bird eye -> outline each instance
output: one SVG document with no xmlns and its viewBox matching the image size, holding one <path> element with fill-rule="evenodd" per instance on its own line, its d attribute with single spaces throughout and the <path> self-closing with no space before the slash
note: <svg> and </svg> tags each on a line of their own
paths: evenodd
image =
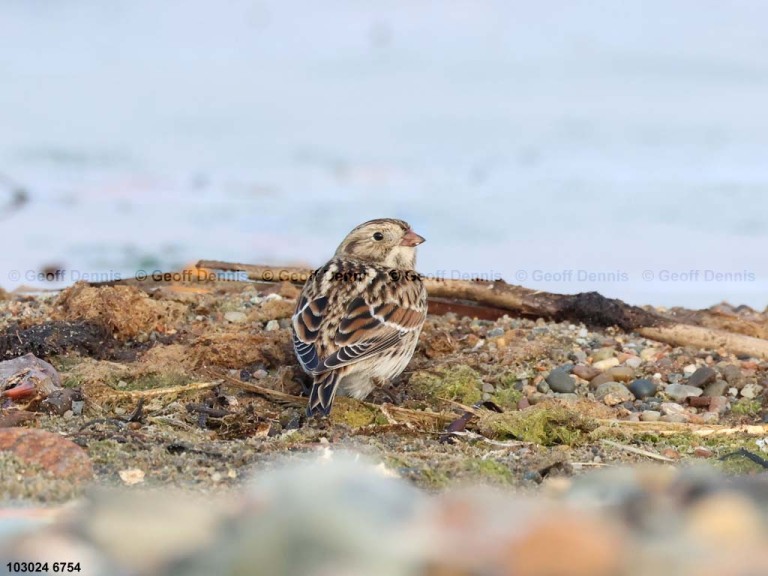
<svg viewBox="0 0 768 576">
<path fill-rule="evenodd" d="M 384 234 L 381 232 L 375 232 L 373 235 L 374 240 L 379 241 L 383 240 L 384 238 Z"/>
</svg>

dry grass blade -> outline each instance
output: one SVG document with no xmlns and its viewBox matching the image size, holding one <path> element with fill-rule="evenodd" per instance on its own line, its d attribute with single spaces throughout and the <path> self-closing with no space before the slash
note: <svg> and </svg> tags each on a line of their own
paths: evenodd
<svg viewBox="0 0 768 576">
<path fill-rule="evenodd" d="M 211 382 L 194 382 L 182 385 L 170 387 L 142 390 L 123 391 L 112 389 L 104 396 L 112 396 L 122 398 L 147 398 L 168 395 L 176 395 L 193 391 L 198 391 L 213 388 L 222 384 L 220 381 L 215 381 Z"/>
</svg>

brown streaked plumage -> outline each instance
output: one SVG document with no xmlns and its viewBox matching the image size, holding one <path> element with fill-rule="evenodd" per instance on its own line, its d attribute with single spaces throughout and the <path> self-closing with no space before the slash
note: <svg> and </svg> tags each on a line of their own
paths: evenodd
<svg viewBox="0 0 768 576">
<path fill-rule="evenodd" d="M 391 379 L 401 373 L 411 359 L 427 312 L 426 291 L 420 278 L 415 271 L 416 247 L 425 240 L 412 231 L 407 223 L 397 219 L 378 219 L 361 224 L 351 231 L 341 243 L 332 259 L 312 274 L 302 290 L 292 321 L 294 349 L 302 367 L 314 379 L 307 410 L 309 415 L 320 413 L 328 415 L 337 392 L 361 399 L 365 398 L 379 381 Z"/>
</svg>

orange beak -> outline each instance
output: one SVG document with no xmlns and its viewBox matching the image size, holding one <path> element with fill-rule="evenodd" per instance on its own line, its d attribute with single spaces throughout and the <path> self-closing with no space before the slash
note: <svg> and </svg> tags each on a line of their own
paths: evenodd
<svg viewBox="0 0 768 576">
<path fill-rule="evenodd" d="M 400 244 L 402 246 L 414 247 L 424 242 L 426 239 L 409 229 L 407 233 L 403 237 Z"/>
</svg>

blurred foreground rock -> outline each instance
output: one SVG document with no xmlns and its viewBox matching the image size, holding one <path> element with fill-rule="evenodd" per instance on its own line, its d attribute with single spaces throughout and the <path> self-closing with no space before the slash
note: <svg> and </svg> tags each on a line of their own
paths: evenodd
<svg viewBox="0 0 768 576">
<path fill-rule="evenodd" d="M 0 512 L 0 534 L 7 533 L 0 549 L 3 570 L 7 561 L 79 562 L 83 574 L 107 575 L 118 574 L 186 576 L 263 574 L 280 575 L 531 575 L 596 576 L 677 574 L 744 576 L 768 573 L 768 477 L 727 478 L 709 468 L 673 468 L 665 466 L 614 468 L 560 481 L 532 497 L 484 487 L 468 487 L 435 495 L 416 489 L 383 465 L 327 449 L 320 458 L 292 460 L 254 478 L 244 492 L 205 497 L 166 491 L 99 491 L 73 507 L 61 511 L 53 520 L 31 514 L 29 508 Z"/>
</svg>

